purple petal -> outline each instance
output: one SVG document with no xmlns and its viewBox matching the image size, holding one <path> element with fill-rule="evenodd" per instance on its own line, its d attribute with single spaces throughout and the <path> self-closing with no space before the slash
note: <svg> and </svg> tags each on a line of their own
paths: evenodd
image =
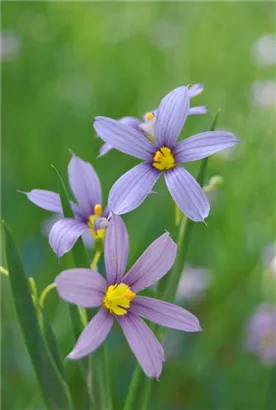
<svg viewBox="0 0 276 410">
<path fill-rule="evenodd" d="M 130 286 L 133 291 L 137 292 L 150 286 L 163 277 L 171 268 L 174 262 L 176 256 L 177 246 L 168 233 L 166 232 L 153 242 L 140 257 L 132 267 L 123 279 L 123 282 Z"/>
<path fill-rule="evenodd" d="M 44 190 L 34 189 L 29 192 L 25 193 L 30 201 L 39 207 L 46 210 L 57 213 L 62 213 L 62 208 L 61 204 L 60 197 L 57 193 L 50 191 Z"/>
<path fill-rule="evenodd" d="M 198 183 L 190 173 L 180 166 L 178 166 L 165 173 L 165 180 L 168 188 L 175 202 L 181 211 L 189 218 L 194 221 L 203 221 L 209 215 L 210 206 L 206 197 L 203 191 Z"/>
<path fill-rule="evenodd" d="M 72 352 L 68 356 L 68 358 L 73 359 L 78 359 L 87 355 L 91 353 L 97 349 L 103 342 L 106 338 L 113 324 L 113 316 L 110 314 L 103 308 L 95 315 L 85 328 L 81 334 Z"/>
<path fill-rule="evenodd" d="M 118 121 L 123 124 L 128 125 L 137 130 L 140 131 L 139 125 L 141 124 L 141 120 L 138 120 L 140 119 L 133 117 L 127 116 L 119 119 Z M 106 154 L 113 148 L 112 145 L 108 144 L 109 143 L 104 143 L 100 149 L 100 154 L 99 152 L 98 158 L 103 156 Z"/>
<path fill-rule="evenodd" d="M 129 245 L 128 234 L 124 223 L 121 217 L 117 215 L 113 215 L 109 224 L 106 231 L 105 246 L 105 250 L 104 254 L 107 280 L 108 284 L 114 284 L 120 282 L 122 277 L 125 272 L 126 268 L 129 250 Z"/>
<path fill-rule="evenodd" d="M 154 136 L 158 145 L 165 145 L 172 148 L 174 145 L 178 137 L 187 117 L 190 104 L 189 93 L 188 88 L 184 86 L 175 89 L 165 96 L 162 100 L 157 111 L 156 117 L 155 130 Z"/>
<path fill-rule="evenodd" d="M 151 160 L 152 156 L 154 152 L 154 145 L 142 134 L 144 133 L 138 131 L 129 125 L 123 124 L 120 121 L 105 117 L 96 117 L 96 120 L 94 124 L 94 127 L 97 133 L 103 140 L 111 145 L 118 150 L 138 158 L 145 160 Z"/>
<path fill-rule="evenodd" d="M 149 194 L 158 178 L 160 176 L 160 172 L 152 168 L 151 164 L 141 163 L 127 172 L 116 181 L 112 187 L 109 194 L 108 205 L 111 210 L 116 214 L 124 214 L 138 207 L 146 198 Z"/>
<path fill-rule="evenodd" d="M 201 84 L 195 84 L 189 87 L 189 94 L 190 98 L 192 98 L 202 93 L 204 89 L 203 85 Z"/>
<path fill-rule="evenodd" d="M 193 136 L 183 140 L 178 143 L 174 151 L 178 162 L 187 162 L 192 161 L 199 160 L 224 149 L 231 147 L 238 142 L 238 141 L 234 134 L 228 132 L 220 131 L 208 131 Z"/>
<path fill-rule="evenodd" d="M 101 146 L 100 151 L 98 157 L 99 158 L 105 155 L 113 148 L 110 144 L 106 143 L 105 143 Z"/>
<path fill-rule="evenodd" d="M 136 315 L 130 312 L 124 316 L 117 317 L 119 323 L 124 333 L 128 343 L 131 349 L 146 375 L 150 377 L 158 378 L 162 371 L 162 364 L 164 360 L 164 351 L 162 346 L 148 326 Z"/>
<path fill-rule="evenodd" d="M 189 332 L 196 332 L 201 330 L 198 319 L 193 314 L 179 306 L 170 303 L 155 299 L 147 297 L 140 296 L 136 296 L 133 300 L 131 304 L 131 311 L 140 316 L 155 323 L 166 327 Z"/>
<path fill-rule="evenodd" d="M 135 129 L 139 131 L 139 126 L 141 122 L 141 120 L 137 118 L 128 116 L 126 116 L 119 119 L 119 121 L 123 124 L 128 125 Z"/>
<path fill-rule="evenodd" d="M 52 228 L 49 235 L 49 241 L 50 245 L 58 257 L 62 257 L 66 252 L 70 251 L 82 233 L 87 229 L 87 225 L 72 218 L 63 218 L 56 223 Z"/>
<path fill-rule="evenodd" d="M 208 111 L 206 107 L 204 106 L 194 106 L 196 107 L 191 107 L 188 112 L 189 117 L 190 116 L 195 115 L 199 115 L 206 114 Z"/>
<path fill-rule="evenodd" d="M 61 298 L 68 302 L 87 308 L 97 307 L 101 305 L 103 300 L 106 287 L 106 280 L 97 272 L 83 268 L 67 269 L 60 273 L 55 280 L 57 286 L 57 290 Z"/>
<path fill-rule="evenodd" d="M 73 155 L 68 167 L 69 182 L 73 193 L 78 202 L 83 213 L 87 217 L 93 213 L 94 213 L 94 206 L 97 204 L 102 204 L 101 187 L 99 179 L 94 169 L 91 164 L 82 160 L 75 155 Z"/>
<path fill-rule="evenodd" d="M 95 244 L 93 236 L 92 236 L 90 231 L 89 230 L 85 230 L 82 235 L 82 241 L 83 241 L 85 246 L 88 248 L 93 248 Z"/>
</svg>

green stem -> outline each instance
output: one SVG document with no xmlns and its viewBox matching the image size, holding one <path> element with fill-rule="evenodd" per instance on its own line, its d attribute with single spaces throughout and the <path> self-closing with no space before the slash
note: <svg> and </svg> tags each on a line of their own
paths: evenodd
<svg viewBox="0 0 276 410">
<path fill-rule="evenodd" d="M 44 308 L 44 302 L 46 297 L 51 290 L 56 288 L 56 284 L 54 283 L 49 284 L 43 291 L 42 291 L 40 296 L 39 299 L 39 303 L 40 307 Z"/>
<path fill-rule="evenodd" d="M 110 370 L 109 372 L 110 366 L 109 360 L 108 347 L 106 342 L 105 342 L 103 347 L 104 355 L 104 359 L 105 375 L 105 379 L 107 402 L 107 410 L 113 410 L 112 395 L 111 389 Z"/>
<path fill-rule="evenodd" d="M 147 410 L 148 408 L 148 404 L 150 397 L 153 383 L 153 379 L 149 378 L 146 378 L 144 382 L 143 389 L 142 397 L 142 401 L 141 405 L 140 410 Z"/>
<path fill-rule="evenodd" d="M 137 365 L 134 371 L 132 379 L 129 387 L 127 396 L 123 410 L 132 410 L 134 404 L 136 400 L 136 394 L 142 379 L 143 375 L 142 368 L 138 365 Z"/>
</svg>

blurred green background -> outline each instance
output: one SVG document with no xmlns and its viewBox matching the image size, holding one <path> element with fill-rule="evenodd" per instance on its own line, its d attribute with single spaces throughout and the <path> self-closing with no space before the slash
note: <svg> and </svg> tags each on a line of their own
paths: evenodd
<svg viewBox="0 0 276 410">
<path fill-rule="evenodd" d="M 271 48 L 271 39 L 275 29 L 275 3 L 263 2 L 169 3 L 19 2 L 3 2 L 2 10 L 2 215 L 11 228 L 28 274 L 35 277 L 40 291 L 55 278 L 64 265 L 57 260 L 41 230 L 41 224 L 50 215 L 29 202 L 17 189 L 28 191 L 34 188 L 57 190 L 57 180 L 49 164 L 54 164 L 66 180 L 70 149 L 94 165 L 100 177 L 105 200 L 112 185 L 119 176 L 138 162 L 129 156 L 113 151 L 101 159 L 96 159 L 101 143 L 95 136 L 92 125 L 94 115 L 104 115 L 116 118 L 127 115 L 140 116 L 146 111 L 155 108 L 164 95 L 176 86 L 198 81 L 204 84 L 205 92 L 193 100 L 193 105 L 205 104 L 210 111 L 206 116 L 189 117 L 183 131 L 183 137 L 208 129 L 218 108 L 222 109 L 218 127 L 234 132 L 242 142 L 233 151 L 211 157 L 208 168 L 208 178 L 219 173 L 224 179 L 224 185 L 211 194 L 211 213 L 207 221 L 208 227 L 197 223 L 188 256 L 188 266 L 207 269 L 212 282 L 200 297 L 183 299 L 180 303 L 199 317 L 204 331 L 200 334 L 169 333 L 170 354 L 159 382 L 155 382 L 150 410 L 272 410 L 276 383 L 275 368 L 263 366 L 256 357 L 244 351 L 244 327 L 260 301 L 272 299 L 276 278 L 269 269 L 268 258 L 275 233 L 275 123 L 275 38 Z M 3 410 L 31 410 L 44 408 L 33 370 L 24 347 L 17 322 L 8 279 L 2 277 L 2 400 Z M 175 235 L 173 202 L 161 181 L 156 188 L 163 195 L 152 195 L 138 209 L 124 217 L 129 231 L 131 246 L 130 264 L 165 228 Z M 116 410 L 121 409 L 135 361 L 119 329 L 115 329 L 107 340 L 110 345 L 112 386 Z M 73 344 L 67 306 L 52 292 L 46 302 L 46 311 L 60 343 L 62 355 L 66 357 Z M 199 163 L 187 167 L 196 176 Z"/>
</svg>

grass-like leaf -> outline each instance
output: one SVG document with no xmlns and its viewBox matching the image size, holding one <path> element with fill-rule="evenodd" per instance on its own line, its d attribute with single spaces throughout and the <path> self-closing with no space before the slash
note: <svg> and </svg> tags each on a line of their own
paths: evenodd
<svg viewBox="0 0 276 410">
<path fill-rule="evenodd" d="M 18 253 L 10 232 L 4 222 L 3 226 L 5 237 L 5 244 L 6 254 L 12 293 L 16 311 L 26 347 L 32 362 L 43 396 L 47 409 L 51 410 L 72 409 L 71 398 L 66 384 L 62 378 L 60 373 L 52 357 L 41 331 L 35 311 L 30 291 L 28 280 L 23 267 Z"/>
</svg>

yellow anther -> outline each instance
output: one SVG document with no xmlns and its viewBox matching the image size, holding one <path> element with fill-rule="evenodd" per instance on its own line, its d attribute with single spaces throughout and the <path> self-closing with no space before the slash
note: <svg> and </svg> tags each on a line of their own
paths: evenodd
<svg viewBox="0 0 276 410">
<path fill-rule="evenodd" d="M 104 298 L 103 303 L 106 309 L 107 309 L 112 313 L 119 316 L 126 314 L 131 302 L 134 298 L 137 295 L 129 289 L 131 288 L 125 284 L 121 283 L 121 284 L 110 285 L 107 290 Z"/>
<path fill-rule="evenodd" d="M 100 204 L 96 204 L 94 207 L 94 214 L 98 216 L 100 216 L 102 214 L 103 210 L 101 205 Z"/>
<path fill-rule="evenodd" d="M 154 118 L 154 114 L 151 112 L 147 112 L 145 115 L 146 119 L 148 120 L 152 120 Z"/>
<path fill-rule="evenodd" d="M 170 169 L 176 166 L 175 158 L 170 148 L 166 147 L 161 147 L 155 154 L 153 158 L 153 166 L 157 169 L 161 171 L 165 171 Z"/>
</svg>

